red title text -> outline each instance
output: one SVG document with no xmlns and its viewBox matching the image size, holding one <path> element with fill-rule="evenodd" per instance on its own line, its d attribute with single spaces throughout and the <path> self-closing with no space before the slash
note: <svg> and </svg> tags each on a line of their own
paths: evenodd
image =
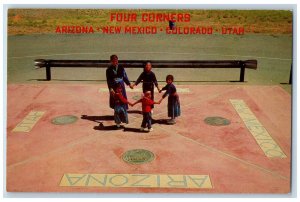
<svg viewBox="0 0 300 202">
<path fill-rule="evenodd" d="M 110 16 L 110 21 L 113 22 L 136 22 L 140 20 L 140 21 L 145 22 L 164 22 L 168 21 L 179 22 L 190 22 L 191 18 L 190 14 L 186 13 L 142 13 L 139 15 L 136 13 L 111 13 Z"/>
</svg>

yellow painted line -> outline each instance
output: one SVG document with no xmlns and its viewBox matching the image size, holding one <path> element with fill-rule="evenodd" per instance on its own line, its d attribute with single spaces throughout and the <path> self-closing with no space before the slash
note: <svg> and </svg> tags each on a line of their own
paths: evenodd
<svg viewBox="0 0 300 202">
<path fill-rule="evenodd" d="M 177 92 L 180 93 L 190 93 L 190 89 L 188 88 L 176 88 Z"/>
<path fill-rule="evenodd" d="M 188 88 L 176 88 L 177 92 L 180 93 L 190 93 L 190 89 Z M 132 89 L 128 88 L 125 90 L 128 92 L 137 92 L 141 93 L 142 92 L 142 88 L 136 88 Z M 108 92 L 108 88 L 99 88 L 98 92 L 100 93 L 104 92 Z"/>
<path fill-rule="evenodd" d="M 209 189 L 213 188 L 211 182 L 209 175 L 177 175 L 155 174 L 64 174 L 60 182 L 60 186 L 83 187 L 137 187 L 160 188 L 186 188 L 188 189 L 193 188 L 197 188 L 199 189 L 204 188 Z"/>
<path fill-rule="evenodd" d="M 243 100 L 231 99 L 229 100 L 241 118 L 252 135 L 256 141 L 267 157 L 273 158 L 277 157 L 278 158 L 285 158 L 287 157 L 276 142 L 275 142 L 271 136 L 265 128 L 259 121 L 246 104 Z"/>
<path fill-rule="evenodd" d="M 46 112 L 42 111 L 31 111 L 16 127 L 11 131 L 14 132 L 30 132 L 34 126 L 43 115 Z"/>
</svg>

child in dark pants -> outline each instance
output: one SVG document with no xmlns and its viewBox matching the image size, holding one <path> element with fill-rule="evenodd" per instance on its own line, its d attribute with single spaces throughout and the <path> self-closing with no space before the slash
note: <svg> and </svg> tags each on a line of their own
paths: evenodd
<svg viewBox="0 0 300 202">
<path fill-rule="evenodd" d="M 156 104 L 160 104 L 161 101 L 157 102 L 151 100 L 151 93 L 152 92 L 148 91 L 144 93 L 144 97 L 143 98 L 139 100 L 134 103 L 133 102 L 133 107 L 136 104 L 141 102 L 142 104 L 143 119 L 140 130 L 143 131 L 147 131 L 149 132 L 153 130 L 151 120 L 152 122 L 151 107 L 152 105 Z M 147 126 L 148 130 L 146 128 Z"/>
<path fill-rule="evenodd" d="M 115 105 L 114 108 L 114 119 L 117 127 L 119 128 L 122 125 L 120 125 L 122 122 L 128 124 L 128 116 L 126 107 L 128 103 L 131 107 L 132 105 L 133 104 L 129 102 L 123 95 L 122 91 L 122 87 L 121 85 L 117 85 L 115 92 L 112 92 L 114 100 Z"/>
<path fill-rule="evenodd" d="M 136 81 L 133 85 L 133 87 L 138 85 L 142 80 L 143 83 L 142 88 L 144 93 L 148 91 L 152 92 L 151 93 L 151 100 L 155 101 L 154 100 L 154 84 L 159 92 L 160 91 L 155 74 L 150 70 L 152 70 L 152 66 L 150 62 L 147 62 L 145 65 L 144 70 L 140 75 Z M 154 108 L 154 105 L 152 105 L 151 108 Z"/>
<path fill-rule="evenodd" d="M 176 91 L 176 88 L 174 84 L 173 83 L 174 79 L 173 75 L 168 75 L 166 78 L 166 83 L 168 84 L 159 91 L 160 93 L 165 90 L 167 90 L 166 91 L 162 97 L 163 100 L 168 94 L 168 117 L 172 118 L 167 122 L 170 124 L 174 124 L 176 123 L 175 120 L 176 117 L 180 116 L 181 112 L 180 110 L 180 106 L 179 97 Z"/>
</svg>

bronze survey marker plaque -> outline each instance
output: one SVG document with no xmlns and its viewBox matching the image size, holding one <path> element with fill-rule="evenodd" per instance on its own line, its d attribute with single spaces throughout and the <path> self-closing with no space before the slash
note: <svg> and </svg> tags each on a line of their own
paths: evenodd
<svg viewBox="0 0 300 202">
<path fill-rule="evenodd" d="M 152 152 L 147 150 L 141 149 L 133 149 L 135 150 L 130 150 L 125 152 L 122 156 L 122 159 L 126 162 L 132 164 L 141 164 L 151 162 L 153 159 L 154 161 L 155 156 Z"/>
<path fill-rule="evenodd" d="M 78 118 L 76 116 L 70 115 L 63 115 L 65 116 L 60 116 L 53 119 L 52 119 L 51 123 L 57 125 L 62 125 L 71 124 L 77 121 Z"/>
<path fill-rule="evenodd" d="M 204 119 L 204 122 L 209 125 L 217 126 L 221 126 L 228 125 L 230 124 L 230 120 L 227 119 L 222 117 L 208 117 Z"/>
</svg>

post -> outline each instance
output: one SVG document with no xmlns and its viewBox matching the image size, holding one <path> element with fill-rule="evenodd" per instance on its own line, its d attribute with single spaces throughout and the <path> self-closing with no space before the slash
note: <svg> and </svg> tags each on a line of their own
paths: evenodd
<svg viewBox="0 0 300 202">
<path fill-rule="evenodd" d="M 241 65 L 240 76 L 240 82 L 244 82 L 245 72 L 245 65 L 246 64 L 242 63 L 241 63 L 240 67 Z"/>
<path fill-rule="evenodd" d="M 46 65 L 46 79 L 47 81 L 51 80 L 51 67 L 49 62 L 47 60 Z"/>
</svg>

